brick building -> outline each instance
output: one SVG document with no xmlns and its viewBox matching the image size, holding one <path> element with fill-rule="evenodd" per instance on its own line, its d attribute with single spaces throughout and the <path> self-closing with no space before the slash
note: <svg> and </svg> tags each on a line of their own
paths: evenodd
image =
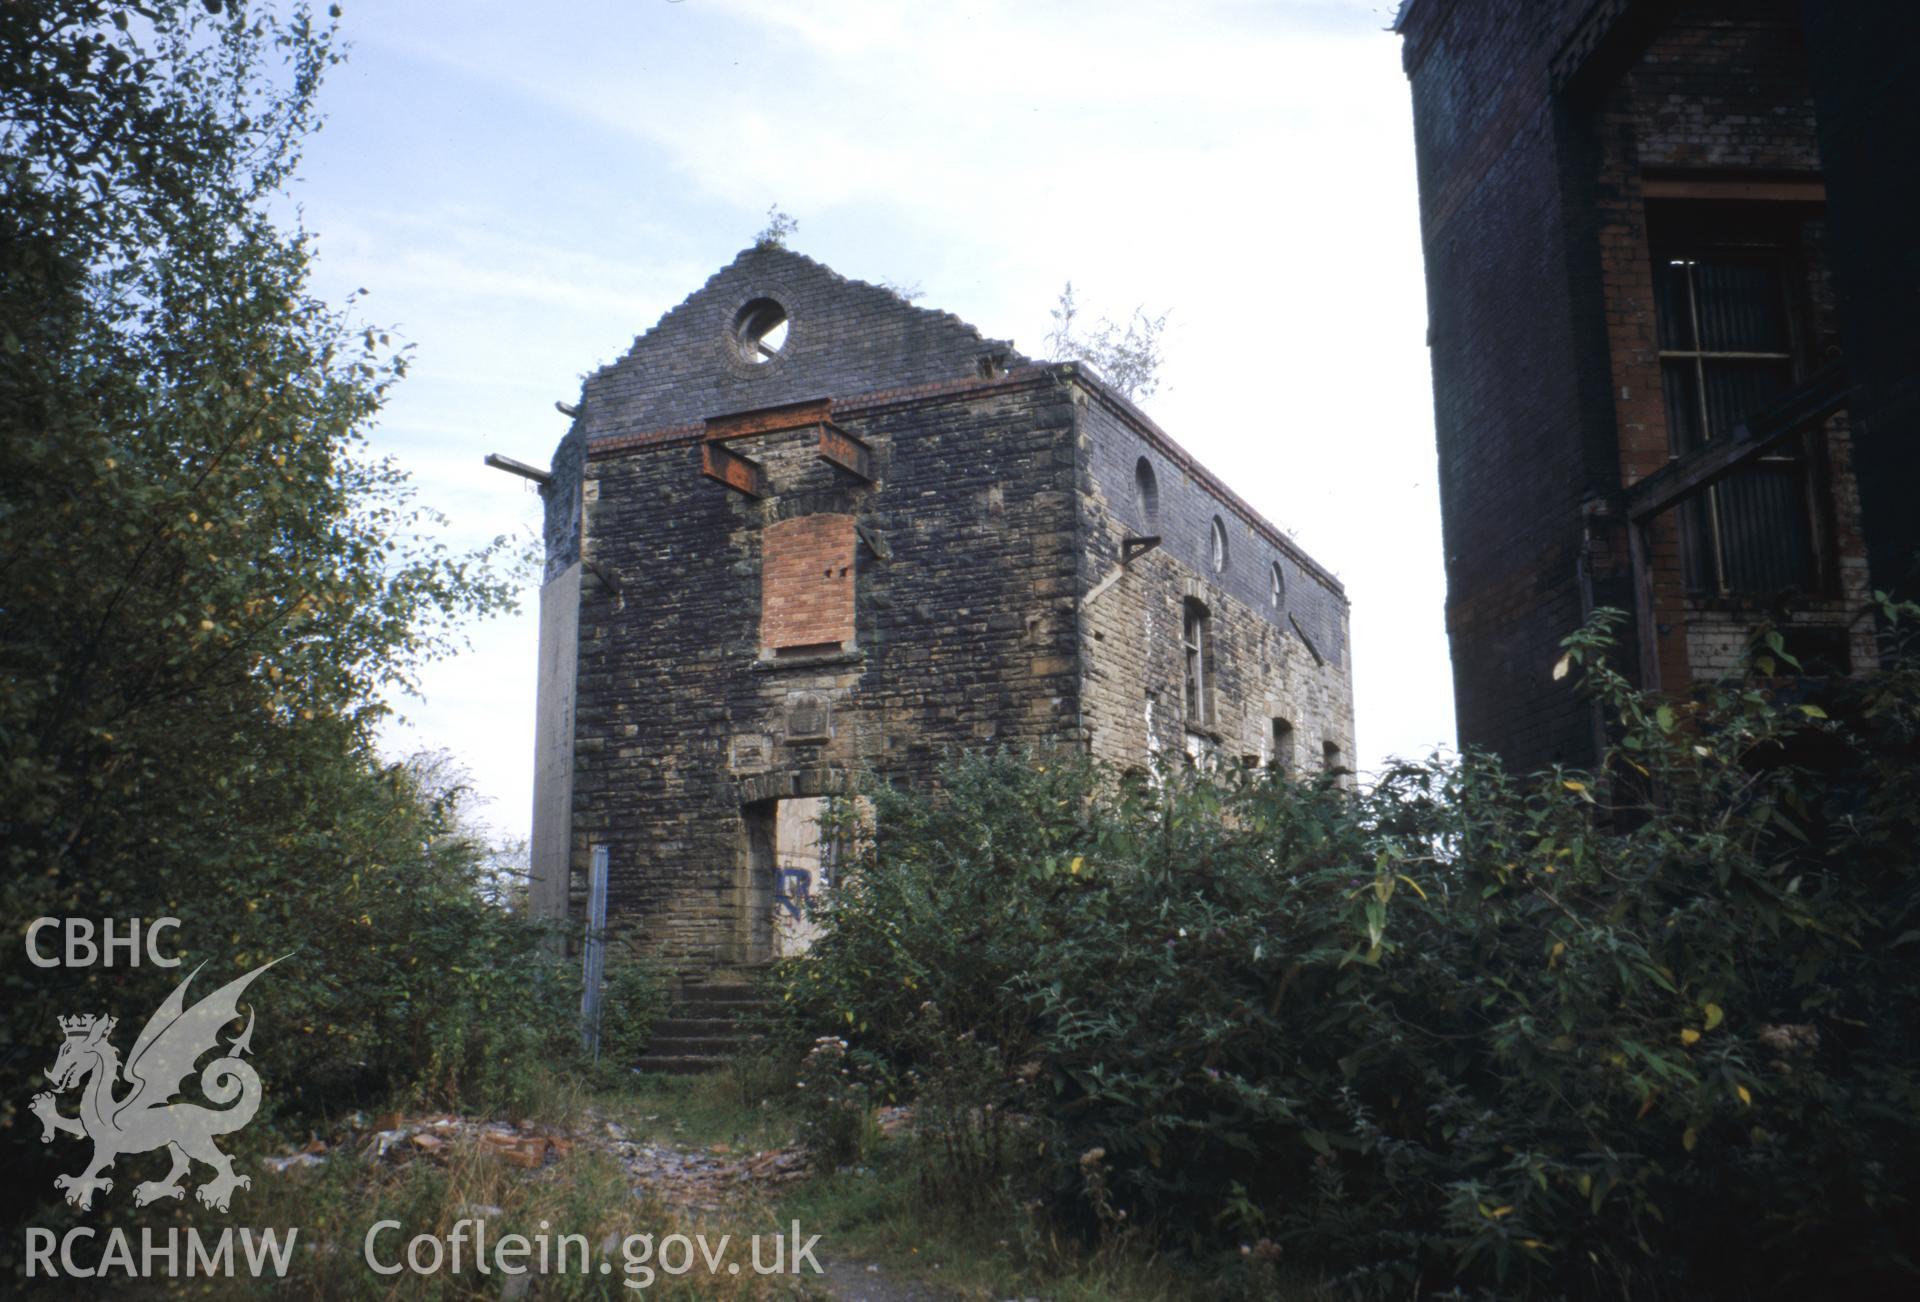
<svg viewBox="0 0 1920 1302">
<path fill-rule="evenodd" d="M 1802 659 L 1829 672 L 1857 672 L 1875 659 L 1871 621 L 1855 619 L 1872 590 L 1907 583 L 1915 548 L 1916 359 L 1920 359 L 1920 242 L 1914 234 L 1916 6 L 1721 0 L 1405 0 L 1397 18 L 1414 106 L 1457 711 L 1462 744 L 1493 747 L 1517 765 L 1591 761 L 1599 738 L 1597 715 L 1550 673 L 1559 640 L 1599 604 L 1632 611 L 1627 659 L 1643 685 L 1675 690 L 1733 664 L 1754 622 L 1773 615 Z"/>
<path fill-rule="evenodd" d="M 1146 767 L 1156 752 L 1312 769 L 1346 764 L 1353 746 L 1347 600 L 1337 581 L 1083 366 L 1034 363 L 948 314 L 920 309 L 777 246 L 750 248 L 637 340 L 624 358 L 592 375 L 542 484 L 548 561 L 542 599 L 533 868 L 536 907 L 579 917 L 602 860 L 607 918 L 689 967 L 754 963 L 805 943 L 799 900 L 830 885 L 832 855 L 818 844 L 817 808 L 866 771 L 893 782 L 926 783 L 945 754 L 959 748 L 1068 741 L 1122 767 Z"/>
</svg>

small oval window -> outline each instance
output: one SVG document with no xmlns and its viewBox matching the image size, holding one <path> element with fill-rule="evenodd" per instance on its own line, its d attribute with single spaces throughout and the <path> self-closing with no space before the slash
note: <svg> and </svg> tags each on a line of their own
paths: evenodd
<svg viewBox="0 0 1920 1302">
<path fill-rule="evenodd" d="M 1212 521 L 1211 542 L 1211 560 L 1213 569 L 1217 572 L 1224 572 L 1229 561 L 1227 530 L 1222 519 L 1216 515 Z"/>
<path fill-rule="evenodd" d="M 788 338 L 789 324 L 786 309 L 772 298 L 750 300 L 736 315 L 733 327 L 734 343 L 740 358 L 750 364 L 765 364 L 778 356 Z"/>
</svg>

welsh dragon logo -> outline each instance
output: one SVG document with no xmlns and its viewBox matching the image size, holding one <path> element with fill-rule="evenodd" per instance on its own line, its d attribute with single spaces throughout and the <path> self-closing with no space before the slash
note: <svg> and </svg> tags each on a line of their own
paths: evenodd
<svg viewBox="0 0 1920 1302">
<path fill-rule="evenodd" d="M 52 1068 L 45 1073 L 54 1088 L 35 1095 L 29 1107 L 43 1124 L 43 1143 L 62 1133 L 94 1141 L 93 1159 L 82 1173 L 54 1179 L 69 1203 L 86 1211 L 96 1191 L 111 1192 L 112 1181 L 101 1174 L 121 1155 L 167 1148 L 173 1164 L 165 1179 L 141 1182 L 133 1190 L 136 1205 L 185 1195 L 182 1180 L 196 1160 L 217 1173 L 195 1191 L 206 1207 L 226 1211 L 234 1189 L 251 1187 L 250 1177 L 233 1173 L 232 1159 L 213 1144 L 215 1137 L 241 1130 L 258 1111 L 262 1090 L 257 1072 L 240 1058 L 249 1048 L 254 1023 L 250 1006 L 244 1031 L 222 1047 L 219 1031 L 239 1016 L 238 998 L 276 959 L 228 983 L 187 1008 L 184 995 L 199 967 L 182 980 L 142 1028 L 124 1068 L 110 1038 L 118 1019 L 90 1014 L 58 1020 L 65 1037 Z M 210 1051 L 224 1052 L 200 1072 L 200 1087 L 214 1107 L 175 1101 L 199 1059 Z M 84 1084 L 77 1118 L 58 1112 L 55 1095 Z M 128 1090 L 115 1098 L 123 1077 Z"/>
</svg>

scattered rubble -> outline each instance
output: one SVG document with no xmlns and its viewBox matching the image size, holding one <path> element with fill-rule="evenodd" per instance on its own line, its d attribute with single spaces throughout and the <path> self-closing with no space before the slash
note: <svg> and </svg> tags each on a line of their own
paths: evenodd
<svg viewBox="0 0 1920 1302">
<path fill-rule="evenodd" d="M 698 1146 L 672 1139 L 634 1138 L 621 1123 L 590 1112 L 572 1129 L 438 1114 L 409 1118 L 397 1113 L 349 1118 L 349 1128 L 331 1143 L 316 1137 L 296 1152 L 263 1159 L 274 1173 L 321 1165 L 339 1151 L 397 1167 L 416 1162 L 446 1163 L 456 1152 L 476 1152 L 543 1178 L 562 1178 L 553 1168 L 577 1149 L 603 1151 L 615 1159 L 627 1173 L 633 1198 L 654 1199 L 681 1212 L 716 1213 L 805 1178 L 810 1170 L 804 1150 L 794 1145 L 755 1150 L 720 1141 Z M 930 1302 L 949 1295 L 922 1284 L 884 1279 L 877 1265 L 829 1259 L 821 1283 L 832 1297 L 867 1302 Z M 879 1108 L 874 1121 L 882 1135 L 895 1137 L 911 1126 L 912 1110 L 901 1105 Z M 468 1202 L 458 1208 L 459 1217 L 486 1220 L 505 1215 L 500 1205 Z M 533 1276 L 517 1276 L 505 1282 L 501 1298 L 528 1297 Z M 601 1243 L 602 1257 L 611 1257 L 619 1243 L 611 1238 Z M 644 1124 L 662 1120 L 658 1114 L 638 1118 Z"/>
<path fill-rule="evenodd" d="M 728 1144 L 717 1143 L 702 1151 L 674 1144 L 630 1140 L 616 1123 L 604 1123 L 608 1146 L 636 1182 L 633 1191 L 636 1197 L 657 1197 L 669 1205 L 712 1212 L 758 1187 L 779 1185 L 801 1179 L 808 1173 L 804 1154 L 794 1146 L 736 1154 Z"/>
<path fill-rule="evenodd" d="M 627 1171 L 636 1198 L 657 1198 L 669 1206 L 711 1213 L 752 1194 L 804 1179 L 809 1170 L 805 1153 L 797 1145 L 750 1151 L 721 1141 L 700 1148 L 679 1142 L 632 1138 L 621 1123 L 590 1114 L 582 1127 L 572 1130 L 499 1120 L 485 1121 L 446 1114 L 410 1118 L 392 1112 L 377 1117 L 368 1131 L 351 1131 L 334 1146 L 316 1138 L 299 1152 L 265 1159 L 266 1167 L 276 1172 L 324 1164 L 332 1151 L 346 1148 L 374 1161 L 396 1164 L 419 1160 L 444 1161 L 455 1151 L 469 1148 L 522 1170 L 546 1170 L 581 1146 L 607 1151 Z M 910 1123 L 911 1109 L 896 1106 L 879 1109 L 876 1121 L 883 1135 L 896 1136 Z"/>
</svg>

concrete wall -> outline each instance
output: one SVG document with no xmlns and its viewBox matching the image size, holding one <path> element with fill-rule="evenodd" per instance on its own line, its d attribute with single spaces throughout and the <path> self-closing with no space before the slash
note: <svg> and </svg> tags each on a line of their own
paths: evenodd
<svg viewBox="0 0 1920 1302">
<path fill-rule="evenodd" d="M 530 900 L 533 911 L 543 917 L 563 917 L 567 911 L 571 869 L 571 812 L 575 725 L 578 624 L 582 568 L 576 560 L 542 586 L 539 601 L 539 638 L 535 738 L 535 782 L 530 851 L 531 867 Z"/>
</svg>

